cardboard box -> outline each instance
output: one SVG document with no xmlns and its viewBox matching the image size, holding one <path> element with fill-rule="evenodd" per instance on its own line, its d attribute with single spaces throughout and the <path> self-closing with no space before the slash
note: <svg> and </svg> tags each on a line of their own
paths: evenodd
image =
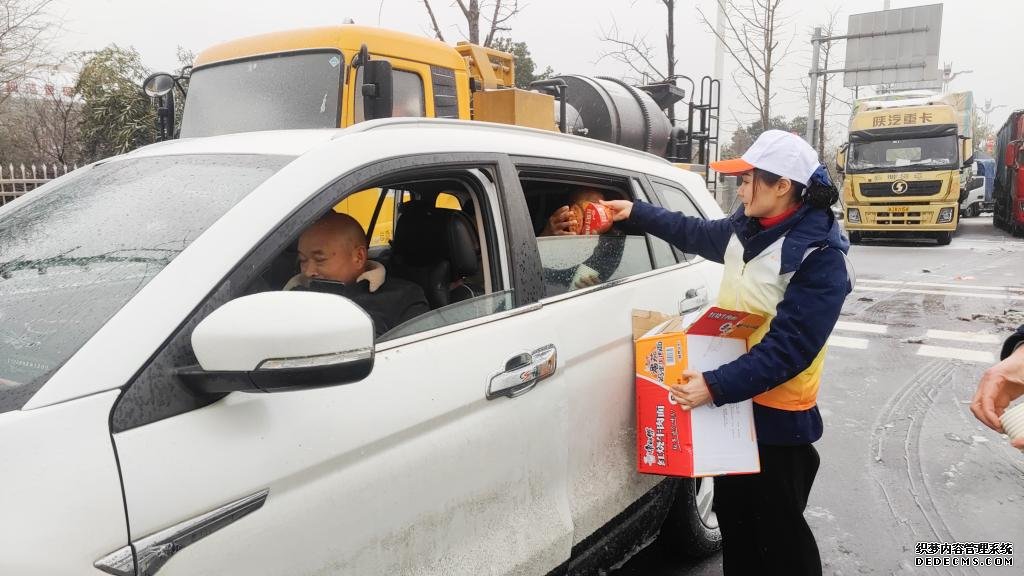
<svg viewBox="0 0 1024 576">
<path fill-rule="evenodd" d="M 475 92 L 473 96 L 473 116 L 474 120 L 516 125 L 537 128 L 552 131 L 558 130 L 554 117 L 554 99 L 551 95 L 511 88 Z"/>
<path fill-rule="evenodd" d="M 685 411 L 670 400 L 669 385 L 683 384 L 682 372 L 689 368 L 701 372 L 714 369 L 748 352 L 747 338 L 765 322 L 764 317 L 712 307 L 692 323 L 686 318 L 636 310 L 632 313 L 635 348 L 635 381 L 637 412 L 637 451 L 639 472 L 658 475 L 696 477 L 760 472 L 760 468 L 751 400 L 719 407 L 709 404 Z"/>
</svg>

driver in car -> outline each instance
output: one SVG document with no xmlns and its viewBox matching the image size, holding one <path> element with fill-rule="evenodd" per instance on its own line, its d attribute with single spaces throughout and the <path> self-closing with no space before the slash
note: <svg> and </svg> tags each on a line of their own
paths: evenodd
<svg viewBox="0 0 1024 576">
<path fill-rule="evenodd" d="M 420 286 L 404 279 L 387 275 L 385 267 L 381 263 L 368 259 L 368 240 L 360 224 L 352 216 L 331 211 L 322 217 L 302 233 L 298 243 L 298 258 L 300 273 L 288 281 L 283 290 L 305 290 L 337 294 L 348 298 L 365 310 L 372 320 L 377 337 L 406 321 L 429 311 L 429 305 Z"/>
</svg>

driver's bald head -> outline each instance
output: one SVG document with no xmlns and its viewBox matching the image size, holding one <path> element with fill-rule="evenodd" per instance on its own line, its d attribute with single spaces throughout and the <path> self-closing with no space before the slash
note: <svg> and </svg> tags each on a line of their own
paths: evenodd
<svg viewBox="0 0 1024 576">
<path fill-rule="evenodd" d="M 303 274 L 310 278 L 321 278 L 346 283 L 353 283 L 365 270 L 367 258 L 368 240 L 359 222 L 350 216 L 332 211 L 322 217 L 312 225 L 300 236 L 298 245 L 299 261 Z"/>
<path fill-rule="evenodd" d="M 349 215 L 330 211 L 314 223 L 304 234 L 324 235 L 328 237 L 345 243 L 346 248 L 353 250 L 359 247 L 368 248 L 368 241 L 362 227 L 356 219 Z"/>
</svg>

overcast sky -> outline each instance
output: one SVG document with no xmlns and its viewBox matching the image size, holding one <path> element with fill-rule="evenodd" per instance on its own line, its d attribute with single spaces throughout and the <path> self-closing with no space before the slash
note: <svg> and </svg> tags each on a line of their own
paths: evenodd
<svg viewBox="0 0 1024 576">
<path fill-rule="evenodd" d="M 167 70 L 177 67 L 175 55 L 178 45 L 197 52 L 212 44 L 249 35 L 292 28 L 336 24 L 349 17 L 360 23 L 431 36 L 426 11 L 419 0 L 299 0 L 264 2 L 252 0 L 175 0 L 169 3 L 140 0 L 57 0 L 52 12 L 64 22 L 57 42 L 58 51 L 92 50 L 114 43 L 137 48 L 149 68 Z M 512 23 L 512 38 L 526 42 L 540 67 L 549 66 L 562 73 L 623 76 L 628 70 L 609 59 L 597 61 L 607 47 L 598 38 L 615 21 L 622 35 L 646 34 L 649 42 L 658 48 L 659 65 L 664 62 L 665 8 L 660 0 L 525 0 L 521 14 Z M 976 103 L 982 107 L 987 99 L 1003 107 L 991 113 L 990 122 L 998 128 L 1011 109 L 1024 107 L 1024 80 L 1018 54 L 1008 48 L 1019 37 L 1024 15 L 1024 3 L 1019 0 L 951 0 L 944 2 L 940 62 L 951 62 L 954 70 L 974 70 L 953 79 L 950 90 L 974 90 Z M 788 24 L 780 30 L 785 39 L 793 38 L 792 52 L 778 72 L 775 112 L 787 116 L 806 115 L 806 94 L 801 84 L 809 69 L 811 29 L 827 20 L 828 12 L 839 10 L 840 32 L 845 31 L 847 15 L 883 9 L 883 0 L 783 0 L 782 5 Z M 697 13 L 698 6 L 714 19 L 715 0 L 679 1 L 676 14 L 677 72 L 696 78 L 712 73 L 715 41 Z M 730 132 L 736 121 L 751 122 L 750 109 L 739 98 L 730 77 L 734 64 L 727 57 L 723 85 L 723 132 Z M 452 0 L 432 1 L 449 43 L 461 38 L 456 27 L 462 16 Z M 830 125 L 844 125 L 849 110 L 840 104 L 831 109 Z M 891 0 L 892 9 L 936 3 L 927 1 Z M 835 96 L 849 101 L 853 93 L 840 87 Z"/>
</svg>

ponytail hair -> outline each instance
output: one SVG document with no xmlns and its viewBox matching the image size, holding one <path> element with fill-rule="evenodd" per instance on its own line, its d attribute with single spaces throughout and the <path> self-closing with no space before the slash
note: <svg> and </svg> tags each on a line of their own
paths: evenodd
<svg viewBox="0 0 1024 576">
<path fill-rule="evenodd" d="M 817 209 L 829 210 L 831 206 L 839 200 L 839 192 L 832 182 L 825 165 L 820 165 L 811 176 L 808 185 L 791 180 L 791 186 L 798 201 Z M 778 182 L 783 177 L 762 169 L 754 168 L 754 177 L 771 186 Z"/>
<path fill-rule="evenodd" d="M 811 177 L 808 185 L 804 187 L 797 184 L 798 188 L 797 193 L 802 202 L 815 208 L 828 210 L 834 204 L 839 200 L 839 193 L 836 187 L 832 182 L 825 165 L 820 165 Z"/>
</svg>

